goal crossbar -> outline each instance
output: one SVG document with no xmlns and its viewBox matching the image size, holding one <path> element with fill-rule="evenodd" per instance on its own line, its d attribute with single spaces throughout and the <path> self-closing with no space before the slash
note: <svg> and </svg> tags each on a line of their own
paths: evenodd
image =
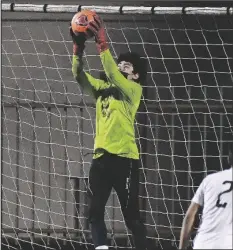
<svg viewBox="0 0 233 250">
<path fill-rule="evenodd" d="M 2 11 L 15 12 L 25 12 L 60 13 L 74 13 L 81 10 L 86 9 L 91 9 L 95 11 L 100 14 L 129 14 L 127 15 L 135 14 L 162 15 L 167 14 L 171 15 L 172 14 L 178 14 L 178 15 L 182 14 L 197 15 L 195 14 L 202 15 L 233 15 L 233 7 L 171 7 L 149 6 L 112 6 L 90 5 L 65 5 L 43 4 L 23 4 L 7 3 L 3 3 L 2 6 Z"/>
</svg>

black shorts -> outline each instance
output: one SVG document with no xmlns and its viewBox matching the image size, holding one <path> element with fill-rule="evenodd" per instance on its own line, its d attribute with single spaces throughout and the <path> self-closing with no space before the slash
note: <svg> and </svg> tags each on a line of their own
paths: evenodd
<svg viewBox="0 0 233 250">
<path fill-rule="evenodd" d="M 105 206 L 113 187 L 118 196 L 123 214 L 127 221 L 135 220 L 139 219 L 139 202 L 138 198 L 139 192 L 139 160 L 121 157 L 117 155 L 106 153 L 100 157 L 93 160 L 89 175 L 89 190 L 90 194 L 89 217 L 90 220 L 103 220 L 104 216 Z"/>
</svg>

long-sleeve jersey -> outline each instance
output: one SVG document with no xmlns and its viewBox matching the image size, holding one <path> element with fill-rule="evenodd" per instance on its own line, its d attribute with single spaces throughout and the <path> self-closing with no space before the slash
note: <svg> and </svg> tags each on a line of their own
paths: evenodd
<svg viewBox="0 0 233 250">
<path fill-rule="evenodd" d="M 108 80 L 107 81 L 96 79 L 82 69 L 82 60 L 77 56 L 73 55 L 72 71 L 75 78 L 84 90 L 88 91 L 96 100 L 96 133 L 94 146 L 95 158 L 99 157 L 104 151 L 124 157 L 135 159 L 139 159 L 139 154 L 135 139 L 134 122 L 135 117 L 140 101 L 142 93 L 142 88 L 139 84 L 124 77 L 119 70 L 109 50 L 107 50 L 99 54 Z"/>
</svg>

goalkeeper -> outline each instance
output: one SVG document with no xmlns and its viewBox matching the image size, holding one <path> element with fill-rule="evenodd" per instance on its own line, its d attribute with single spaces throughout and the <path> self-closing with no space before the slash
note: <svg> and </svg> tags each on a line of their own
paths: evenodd
<svg viewBox="0 0 233 250">
<path fill-rule="evenodd" d="M 139 191 L 139 152 L 135 141 L 134 122 L 135 116 L 140 103 L 142 92 L 142 88 L 138 82 L 142 83 L 146 77 L 146 63 L 138 54 L 134 53 L 120 54 L 117 65 L 111 54 L 107 43 L 103 21 L 96 15 L 93 21 L 88 24 L 88 31 L 94 34 L 96 43 L 106 76 L 105 79 L 96 79 L 89 74 L 83 71 L 83 66 L 82 57 L 85 46 L 85 37 L 84 32 L 76 35 L 70 30 L 73 42 L 73 50 L 72 71 L 75 78 L 82 88 L 87 91 L 93 96 L 96 101 L 96 131 L 94 149 L 94 155 L 89 175 L 90 204 L 89 207 L 89 220 L 91 227 L 92 239 L 96 249 L 108 249 L 107 242 L 107 232 L 104 217 L 105 207 L 112 188 L 114 188 L 118 196 L 126 225 L 133 233 L 135 245 L 137 250 L 146 250 L 146 231 L 144 226 L 140 219 L 138 195 Z"/>
</svg>

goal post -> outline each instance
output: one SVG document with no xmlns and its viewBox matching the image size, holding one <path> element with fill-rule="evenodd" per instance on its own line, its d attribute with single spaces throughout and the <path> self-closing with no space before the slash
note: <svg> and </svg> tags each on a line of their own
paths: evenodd
<svg viewBox="0 0 233 250">
<path fill-rule="evenodd" d="M 73 78 L 71 70 L 72 42 L 69 36 L 69 23 L 74 13 L 83 9 L 93 9 L 104 19 L 109 45 L 114 58 L 127 51 L 137 51 L 148 63 L 147 81 L 143 88 L 143 94 L 139 111 L 135 121 L 135 131 L 141 158 L 140 179 L 140 208 L 147 230 L 148 243 L 151 249 L 165 249 L 171 246 L 177 246 L 182 221 L 188 205 L 197 187 L 205 175 L 227 168 L 227 143 L 233 142 L 233 49 L 233 6 L 223 6 L 131 6 L 71 5 L 2 3 L 2 46 L 1 50 L 2 64 L 1 99 L 2 103 L 1 118 L 2 124 L 1 163 L 2 195 L 1 226 L 2 249 L 64 249 L 93 249 L 87 217 L 88 202 L 87 197 L 88 174 L 92 157 L 95 132 L 95 104 L 89 95 L 84 92 Z M 133 242 L 124 222 L 116 194 L 113 192 L 108 201 L 105 214 L 109 243 L 116 249 L 133 249 Z M 97 78 L 102 70 L 99 56 L 93 39 L 87 41 L 84 57 L 85 69 Z"/>
</svg>

